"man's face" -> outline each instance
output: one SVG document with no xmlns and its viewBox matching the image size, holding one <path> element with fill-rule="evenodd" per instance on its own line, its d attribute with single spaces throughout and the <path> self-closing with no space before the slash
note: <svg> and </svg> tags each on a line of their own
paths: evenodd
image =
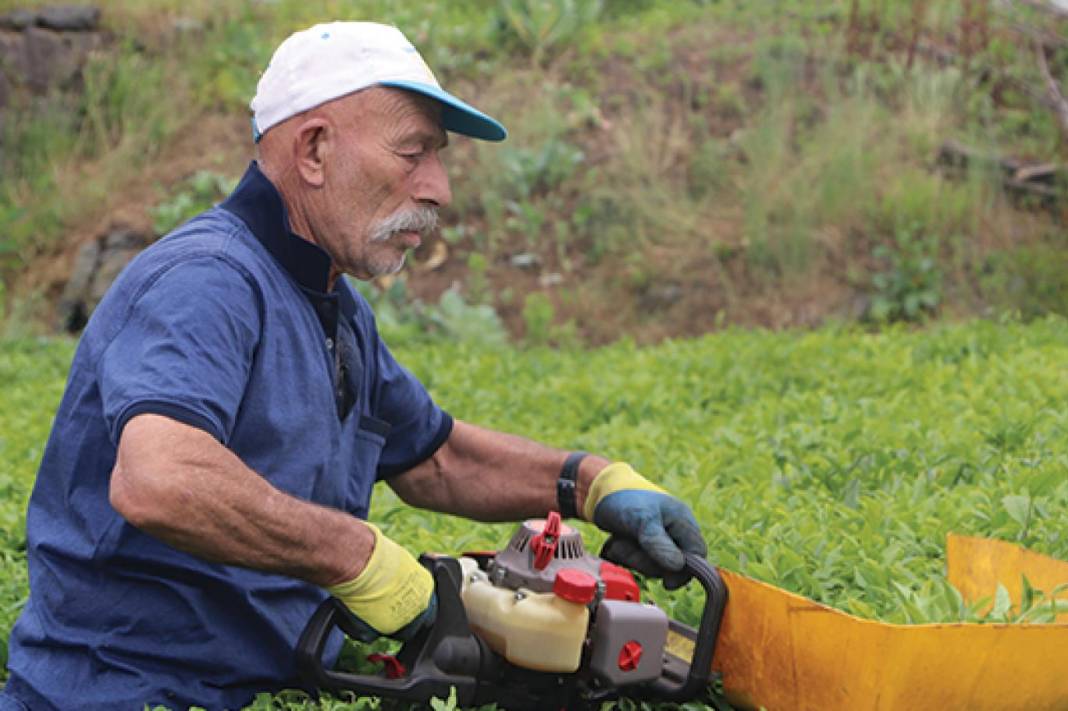
<svg viewBox="0 0 1068 711">
<path fill-rule="evenodd" d="M 318 242 L 332 256 L 335 270 L 365 279 L 397 272 L 403 266 L 407 249 L 414 249 L 436 225 L 437 210 L 451 201 L 448 178 L 438 152 L 447 145 L 447 136 L 440 124 L 440 107 L 435 101 L 404 90 L 373 88 L 360 93 L 339 104 L 334 127 L 339 133 L 324 163 L 324 185 L 316 203 Z"/>
</svg>

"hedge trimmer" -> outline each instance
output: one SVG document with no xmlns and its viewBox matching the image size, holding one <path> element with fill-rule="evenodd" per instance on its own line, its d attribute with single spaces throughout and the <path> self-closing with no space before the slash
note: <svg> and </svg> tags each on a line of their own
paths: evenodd
<svg viewBox="0 0 1068 711">
<path fill-rule="evenodd" d="M 579 534 L 552 512 L 547 519 L 523 522 L 503 551 L 454 557 L 422 556 L 434 576 L 438 610 L 435 624 L 402 646 L 396 656 L 372 655 L 385 665 L 383 673 L 370 675 L 324 669 L 321 659 L 328 637 L 335 627 L 354 637 L 358 632 L 347 609 L 331 597 L 318 608 L 298 642 L 298 662 L 304 679 L 319 688 L 426 703 L 435 697 L 447 698 L 453 688 L 461 707 L 494 703 L 506 709 L 588 709 L 617 698 L 682 702 L 706 696 L 714 651 L 727 593 L 718 572 L 701 557 L 687 554 L 686 569 L 703 587 L 706 599 L 697 631 L 670 619 L 660 608 L 640 600 L 640 589 L 629 571 L 586 552 Z"/>
</svg>

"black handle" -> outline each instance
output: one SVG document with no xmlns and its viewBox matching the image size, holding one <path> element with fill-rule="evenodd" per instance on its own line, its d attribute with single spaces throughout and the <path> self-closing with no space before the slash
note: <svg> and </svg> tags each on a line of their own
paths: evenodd
<svg viewBox="0 0 1068 711">
<path fill-rule="evenodd" d="M 705 593 L 705 602 L 695 644 L 687 675 L 681 682 L 674 682 L 663 677 L 651 683 L 649 689 L 652 695 L 662 700 L 683 702 L 699 697 L 710 682 L 712 673 L 711 666 L 721 621 L 728 597 L 728 591 L 718 571 L 700 555 L 686 553 L 685 558 L 685 569 L 701 584 Z"/>
<path fill-rule="evenodd" d="M 360 695 L 373 695 L 426 703 L 435 697 L 448 698 L 451 686 L 456 688 L 458 702 L 463 705 L 474 703 L 483 667 L 492 660 L 481 641 L 471 633 L 460 595 L 461 573 L 459 563 L 453 558 L 428 558 L 423 561 L 431 570 L 434 577 L 438 606 L 436 622 L 431 628 L 422 630 L 402 647 L 397 656 L 410 672 L 397 680 L 377 675 L 356 674 L 323 668 L 322 654 L 330 634 L 336 626 L 353 638 L 360 632 L 351 624 L 351 613 L 336 599 L 328 598 L 317 609 L 299 638 L 296 651 L 298 672 L 306 682 L 321 689 L 353 691 Z"/>
</svg>

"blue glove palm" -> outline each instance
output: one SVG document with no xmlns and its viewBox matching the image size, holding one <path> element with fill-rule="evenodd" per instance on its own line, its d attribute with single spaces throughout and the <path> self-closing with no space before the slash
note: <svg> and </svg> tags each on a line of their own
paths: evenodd
<svg viewBox="0 0 1068 711">
<path fill-rule="evenodd" d="M 707 555 L 707 547 L 698 525 L 689 507 L 639 475 L 626 464 L 616 463 L 605 469 L 597 478 L 592 486 L 584 509 L 598 527 L 612 534 L 602 551 L 602 556 L 646 575 L 663 578 L 666 589 L 675 589 L 685 584 L 690 576 L 684 572 L 684 553 Z"/>
</svg>

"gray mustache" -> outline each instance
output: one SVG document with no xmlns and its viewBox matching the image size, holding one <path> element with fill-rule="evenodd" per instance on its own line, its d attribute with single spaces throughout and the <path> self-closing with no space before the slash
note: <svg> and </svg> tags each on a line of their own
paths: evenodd
<svg viewBox="0 0 1068 711">
<path fill-rule="evenodd" d="M 437 227 L 438 219 L 438 212 L 434 207 L 423 206 L 396 213 L 386 218 L 375 226 L 370 237 L 370 242 L 380 242 L 388 240 L 395 232 L 413 231 L 425 236 Z"/>
</svg>

